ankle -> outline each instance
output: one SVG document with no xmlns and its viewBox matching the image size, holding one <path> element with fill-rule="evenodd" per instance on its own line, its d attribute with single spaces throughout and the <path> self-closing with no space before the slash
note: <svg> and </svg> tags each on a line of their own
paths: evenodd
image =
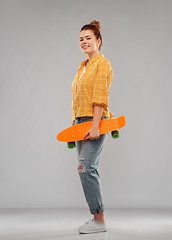
<svg viewBox="0 0 172 240">
<path fill-rule="evenodd" d="M 102 212 L 98 214 L 94 214 L 94 220 L 100 221 L 101 222 L 105 222 L 104 217 L 104 212 Z"/>
<path fill-rule="evenodd" d="M 105 221 L 104 219 L 99 219 L 94 217 L 94 220 L 102 222 L 106 222 Z"/>
</svg>

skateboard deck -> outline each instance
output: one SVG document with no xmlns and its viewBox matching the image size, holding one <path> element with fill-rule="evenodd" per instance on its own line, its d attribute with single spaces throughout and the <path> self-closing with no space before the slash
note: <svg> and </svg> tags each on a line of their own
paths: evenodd
<svg viewBox="0 0 172 240">
<path fill-rule="evenodd" d="M 88 121 L 78 124 L 74 125 L 65 129 L 58 134 L 56 138 L 57 138 L 58 141 L 67 142 L 71 142 L 83 140 L 90 138 L 90 137 L 88 134 L 87 137 L 83 138 L 84 136 L 90 129 L 92 127 L 93 121 Z M 101 135 L 105 133 L 120 129 L 126 125 L 126 120 L 125 116 L 121 116 L 117 118 L 105 119 L 101 119 L 100 122 L 99 126 L 100 134 Z"/>
</svg>

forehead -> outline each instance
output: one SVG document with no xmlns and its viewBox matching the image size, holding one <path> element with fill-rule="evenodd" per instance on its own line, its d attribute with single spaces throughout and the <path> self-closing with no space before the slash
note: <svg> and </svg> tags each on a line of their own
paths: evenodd
<svg viewBox="0 0 172 240">
<path fill-rule="evenodd" d="M 93 31 L 88 29 L 86 30 L 84 30 L 80 32 L 80 38 L 88 36 L 93 36 Z"/>
</svg>

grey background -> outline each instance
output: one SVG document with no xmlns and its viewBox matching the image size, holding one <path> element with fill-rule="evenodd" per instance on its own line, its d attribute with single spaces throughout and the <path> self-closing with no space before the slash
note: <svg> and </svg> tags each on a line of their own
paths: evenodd
<svg viewBox="0 0 172 240">
<path fill-rule="evenodd" d="M 55 139 L 59 132 L 72 124 L 71 102 L 72 100 L 71 85 L 81 62 L 87 58 L 86 54 L 82 53 L 79 47 L 79 31 L 83 25 L 95 19 L 101 22 L 103 42 L 101 52 L 111 63 L 114 75 L 113 82 L 110 89 L 109 108 L 116 117 L 126 115 L 127 125 L 120 130 L 120 139 L 114 140 L 109 135 L 102 153 L 99 166 L 105 207 L 172 207 L 172 173 L 172 147 L 171 143 L 172 129 L 171 89 L 172 37 L 171 27 L 172 17 L 172 1 L 144 0 L 84 1 L 54 1 L 50 0 L 44 1 L 0 1 L 0 145 L 0 208 L 35 207 L 87 207 L 77 170 L 77 160 L 76 149 L 67 149 L 66 143 L 59 142 Z"/>
</svg>

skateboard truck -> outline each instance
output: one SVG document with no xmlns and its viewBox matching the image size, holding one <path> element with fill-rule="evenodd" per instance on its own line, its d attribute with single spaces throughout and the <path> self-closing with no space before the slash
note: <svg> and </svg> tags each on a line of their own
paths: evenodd
<svg viewBox="0 0 172 240">
<path fill-rule="evenodd" d="M 71 149 L 72 149 L 76 147 L 75 142 L 75 141 L 71 142 L 67 142 L 68 148 Z"/>
<path fill-rule="evenodd" d="M 116 139 L 119 138 L 119 131 L 117 130 L 113 130 L 115 131 L 111 131 L 112 138 Z M 75 142 L 75 141 L 71 142 L 67 142 L 67 145 L 69 149 L 72 149 L 76 147 Z"/>
</svg>

